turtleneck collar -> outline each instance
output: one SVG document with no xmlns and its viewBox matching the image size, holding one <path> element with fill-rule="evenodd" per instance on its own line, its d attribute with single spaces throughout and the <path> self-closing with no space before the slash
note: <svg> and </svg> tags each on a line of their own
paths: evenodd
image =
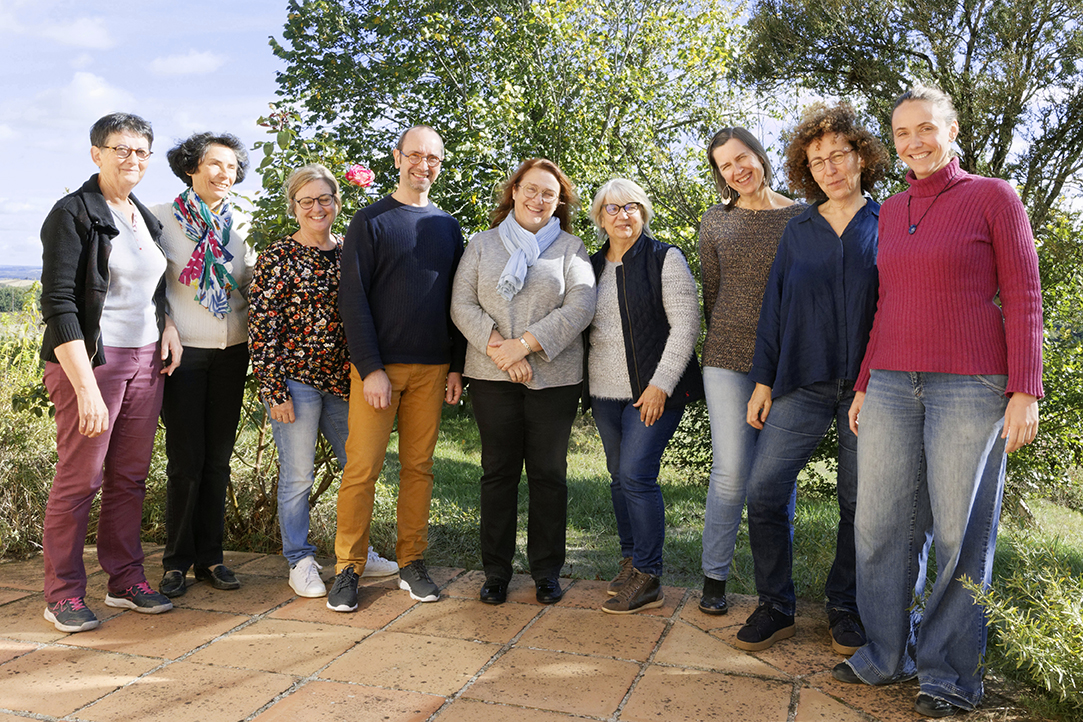
<svg viewBox="0 0 1083 722">
<path fill-rule="evenodd" d="M 908 171 L 905 177 L 906 182 L 910 185 L 909 192 L 912 197 L 927 197 L 934 196 L 941 192 L 946 186 L 965 174 L 961 169 L 958 157 L 954 157 L 945 166 L 924 179 L 917 179 L 914 175 L 912 170 Z"/>
</svg>

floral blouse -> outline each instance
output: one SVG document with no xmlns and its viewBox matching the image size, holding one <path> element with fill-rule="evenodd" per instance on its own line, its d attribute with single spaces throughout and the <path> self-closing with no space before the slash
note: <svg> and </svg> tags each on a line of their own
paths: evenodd
<svg viewBox="0 0 1083 722">
<path fill-rule="evenodd" d="M 249 350 L 261 397 L 271 407 L 291 400 L 286 383 L 287 377 L 343 398 L 349 398 L 350 364 L 344 329 L 338 312 L 338 296 L 342 240 L 336 237 L 336 247 L 331 254 L 305 245 L 285 236 L 260 253 L 249 292 Z"/>
</svg>

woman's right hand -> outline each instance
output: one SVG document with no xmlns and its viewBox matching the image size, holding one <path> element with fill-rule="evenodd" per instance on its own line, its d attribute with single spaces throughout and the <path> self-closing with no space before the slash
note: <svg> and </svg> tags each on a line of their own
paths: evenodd
<svg viewBox="0 0 1083 722">
<path fill-rule="evenodd" d="M 849 426 L 854 435 L 858 436 L 858 417 L 864 401 L 866 392 L 858 391 L 855 396 L 848 412 Z"/>
<path fill-rule="evenodd" d="M 772 403 L 772 399 L 771 395 L 772 387 L 760 383 L 756 383 L 753 393 L 747 405 L 747 423 L 757 429 L 762 430 L 765 422 L 768 417 Z"/>
<path fill-rule="evenodd" d="M 270 407 L 269 412 L 271 419 L 276 422 L 290 424 L 295 422 L 295 415 L 292 400 L 287 400 L 286 402 Z"/>
<path fill-rule="evenodd" d="M 532 368 L 530 364 L 526 359 L 522 359 L 511 366 L 507 371 L 512 382 L 526 384 L 532 380 Z"/>
</svg>

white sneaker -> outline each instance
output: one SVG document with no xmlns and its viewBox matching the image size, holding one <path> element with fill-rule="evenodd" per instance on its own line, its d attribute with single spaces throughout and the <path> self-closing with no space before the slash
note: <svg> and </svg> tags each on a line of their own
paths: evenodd
<svg viewBox="0 0 1083 722">
<path fill-rule="evenodd" d="M 320 577 L 319 571 L 323 568 L 310 556 L 302 559 L 290 569 L 289 584 L 297 595 L 308 598 L 316 598 L 326 596 L 327 592 L 326 586 Z"/>
<path fill-rule="evenodd" d="M 364 578 L 389 576 L 398 573 L 399 567 L 395 561 L 388 560 L 382 557 L 370 546 L 368 550 L 367 561 L 364 571 L 361 576 Z"/>
</svg>

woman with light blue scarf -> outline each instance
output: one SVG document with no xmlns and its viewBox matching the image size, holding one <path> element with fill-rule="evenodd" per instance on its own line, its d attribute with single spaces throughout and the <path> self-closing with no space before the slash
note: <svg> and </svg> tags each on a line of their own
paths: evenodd
<svg viewBox="0 0 1083 722">
<path fill-rule="evenodd" d="M 595 311 L 594 275 L 583 241 L 567 231 L 578 199 L 571 181 L 548 159 L 525 160 L 504 185 L 500 202 L 492 215 L 493 227 L 472 237 L 454 278 L 451 317 L 468 341 L 464 375 L 481 438 L 483 475 L 480 483 L 481 551 L 486 580 L 480 591 L 481 601 L 495 605 L 506 601 L 515 550 L 519 481 L 525 463 L 529 493 L 527 560 L 539 603 L 555 603 L 564 595 L 558 579 L 564 563 L 567 508 L 567 448 L 583 381 L 583 333 Z"/>
</svg>

